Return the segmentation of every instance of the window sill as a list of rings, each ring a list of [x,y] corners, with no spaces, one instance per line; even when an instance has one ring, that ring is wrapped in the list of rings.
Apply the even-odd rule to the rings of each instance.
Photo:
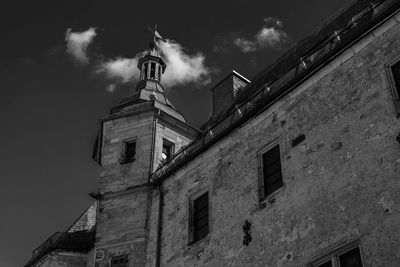
[[[189,255],[195,256],[198,258],[200,257],[203,252],[205,247],[210,241],[210,234],[208,234],[208,235],[201,239],[195,242],[188,243],[184,252],[184,256]]]
[[[136,159],[131,160],[133,161],[125,162],[121,162],[118,164],[123,165],[128,165],[136,161]]]
[[[284,185],[266,197],[262,199],[258,202],[257,207],[254,209],[253,209],[251,213],[253,214],[264,209],[269,206],[271,206],[275,203],[278,196],[286,187],[285,183]]]

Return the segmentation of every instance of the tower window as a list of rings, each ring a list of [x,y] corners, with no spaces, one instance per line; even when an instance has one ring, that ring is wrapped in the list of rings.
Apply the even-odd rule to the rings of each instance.
[[[316,260],[311,263],[310,266],[315,267],[363,267],[362,259],[359,247],[357,243],[355,244],[351,244],[334,250],[328,253]]]
[[[163,139],[162,154],[162,160],[165,161],[169,161],[171,158],[174,152],[174,143],[171,142],[165,139]]]
[[[111,267],[127,267],[128,265],[128,255],[120,255],[122,256],[118,256],[112,257],[111,262]]]
[[[209,206],[208,191],[198,197],[190,201],[190,209],[189,232],[189,243],[194,243],[204,238],[209,232]]]
[[[130,163],[134,161],[135,160],[136,148],[136,141],[126,141],[124,144],[124,146],[120,162],[122,164]]]
[[[151,62],[150,69],[150,77],[151,79],[155,79],[155,78],[156,63],[155,62]]]
[[[148,64],[146,63],[144,64],[143,79],[146,79],[147,77],[148,68]]]
[[[276,145],[264,153],[263,151],[260,158],[261,160],[261,177],[260,182],[261,186],[260,191],[260,199],[262,200],[283,186],[282,174],[280,156],[280,152],[279,145]]]
[[[158,80],[161,81],[161,78],[162,70],[161,66],[159,66],[158,71]]]

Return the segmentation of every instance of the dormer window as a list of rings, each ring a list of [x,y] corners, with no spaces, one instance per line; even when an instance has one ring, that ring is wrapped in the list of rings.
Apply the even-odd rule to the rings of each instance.
[[[165,162],[169,161],[171,158],[174,152],[174,143],[171,142],[165,139],[163,139],[162,154],[162,160]]]
[[[155,78],[156,63],[155,62],[151,62],[150,69],[150,77],[151,79],[155,79]]]

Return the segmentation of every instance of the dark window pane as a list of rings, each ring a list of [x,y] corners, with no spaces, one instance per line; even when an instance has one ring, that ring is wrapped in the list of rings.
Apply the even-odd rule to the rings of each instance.
[[[400,62],[396,64],[392,67],[392,70],[395,81],[395,85],[397,89],[398,94],[400,97]]]
[[[324,263],[317,266],[318,267],[332,267],[332,261],[331,260],[329,261]]]
[[[135,158],[136,142],[126,142],[125,153],[125,163],[133,162]]]
[[[144,70],[143,77],[144,79],[147,78],[148,66],[148,65],[146,62],[144,66]]]
[[[283,182],[282,181],[278,181],[280,182],[270,185],[269,184],[266,188],[266,191],[267,195],[268,195],[274,192],[283,186]]]
[[[362,263],[360,253],[359,248],[355,248],[355,249],[349,251],[339,256],[340,266],[341,267],[362,267]]]
[[[156,63],[152,62],[151,64],[150,71],[150,77],[151,79],[155,79],[155,73]]]
[[[263,172],[264,192],[265,196],[269,195],[278,189],[283,186],[280,158],[280,153],[279,146],[277,145],[262,155],[263,165]]]

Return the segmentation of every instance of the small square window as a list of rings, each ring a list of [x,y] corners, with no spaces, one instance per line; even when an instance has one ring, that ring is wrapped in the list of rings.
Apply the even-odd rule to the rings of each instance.
[[[208,192],[205,192],[200,196],[190,201],[190,209],[189,232],[189,243],[194,243],[204,238],[209,232],[209,205]]]
[[[316,260],[311,263],[310,266],[315,267],[363,267],[360,249],[358,243],[349,244],[335,249]]]
[[[162,160],[165,162],[169,161],[171,158],[174,152],[174,143],[171,142],[165,139],[163,139],[162,154]]]
[[[112,257],[111,262],[111,267],[127,267],[128,265],[128,255],[119,255],[121,256],[116,256]]]
[[[260,182],[261,186],[260,190],[261,200],[265,199],[266,197],[274,192],[283,186],[282,174],[280,156],[280,152],[279,145],[275,145],[266,152],[262,152],[260,156],[261,164],[261,177]]]
[[[136,150],[136,142],[134,141],[126,141],[124,144],[123,152],[122,153],[120,163],[123,164],[130,163],[134,161],[135,160]]]

